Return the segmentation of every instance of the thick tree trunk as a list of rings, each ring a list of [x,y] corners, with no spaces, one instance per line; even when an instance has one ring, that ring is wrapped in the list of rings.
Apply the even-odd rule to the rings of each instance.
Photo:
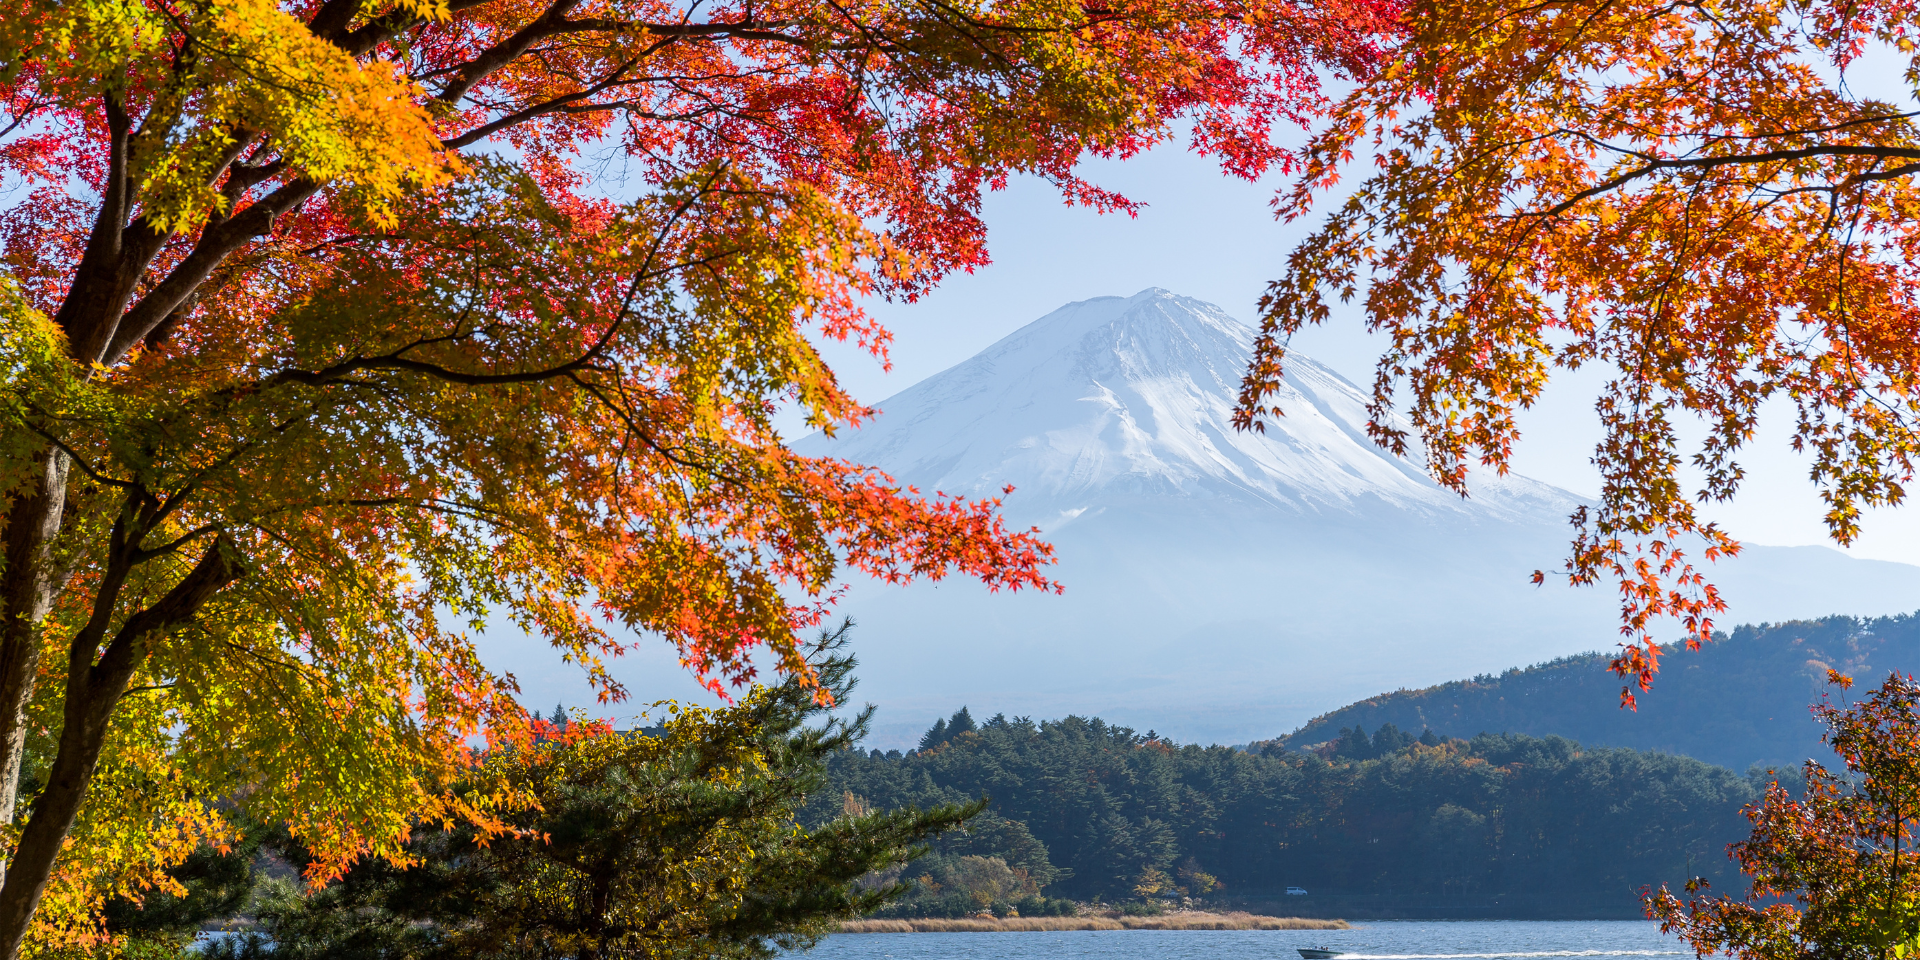
[[[14,960],[49,881],[61,847],[83,804],[101,754],[113,707],[119,696],[101,696],[107,691],[89,691],[91,696],[70,698],[60,747],[47,781],[38,797],[0,889],[0,957]]]
[[[97,216],[65,297],[53,319],[67,335],[70,358],[81,367],[118,364],[136,344],[193,297],[214,268],[248,242],[271,231],[275,219],[319,190],[317,183],[297,178],[256,201],[232,218],[210,222],[187,255],[139,296],[157,254],[174,234],[135,214],[139,206],[137,183],[129,175],[130,138],[137,125],[117,95],[100,100],[108,135],[107,167]],[[95,619],[75,640],[67,680],[65,721],[53,767],[11,858],[0,860],[0,960],[13,960],[94,774],[111,714],[144,653],[146,636],[189,620],[211,594],[240,575],[228,543],[213,549],[175,589],[152,607],[132,616],[95,664],[122,583],[136,553],[120,549],[140,542],[141,533],[121,528],[95,601]],[[72,571],[51,548],[62,527],[71,460],[55,449],[38,466],[39,486],[0,504],[0,541],[6,565],[0,571],[0,825],[16,820],[27,727],[25,711],[33,696],[40,655],[40,626]],[[213,171],[215,180],[257,139],[251,132],[236,138]],[[133,658],[109,670],[114,657]]]
[[[0,612],[5,618],[0,624],[0,825],[14,821],[27,729],[25,711],[33,693],[40,653],[38,630],[66,577],[54,569],[50,547],[59,532],[64,511],[70,460],[58,451],[49,451],[39,466],[38,490],[18,496],[8,506],[4,522],[5,567],[0,582]]]

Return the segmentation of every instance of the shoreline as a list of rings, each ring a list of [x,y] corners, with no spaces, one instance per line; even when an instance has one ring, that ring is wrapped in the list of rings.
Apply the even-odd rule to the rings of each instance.
[[[1220,912],[1182,910],[1155,916],[1129,916],[1098,914],[1069,917],[1046,917],[886,919],[867,919],[841,922],[837,933],[876,933],[1046,932],[1092,930],[1342,930],[1351,928],[1347,921],[1257,915],[1242,911]]]

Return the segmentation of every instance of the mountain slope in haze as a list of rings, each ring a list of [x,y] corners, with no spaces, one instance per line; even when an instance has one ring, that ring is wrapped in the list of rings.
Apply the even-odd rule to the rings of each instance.
[[[1183,740],[1243,742],[1376,692],[1607,646],[1617,639],[1610,593],[1530,584],[1532,570],[1557,566],[1569,535],[1564,522],[1580,498],[1526,478],[1477,478],[1465,501],[1367,440],[1364,391],[1323,365],[1294,353],[1278,403],[1287,412],[1261,433],[1235,431],[1229,418],[1254,331],[1211,304],[1152,290],[1070,304],[1008,336],[973,358],[877,404],[882,413],[857,431],[802,439],[796,449],[875,465],[924,490],[988,497],[1013,484],[1004,506],[1011,523],[1041,527],[1056,548],[1065,595],[991,595],[977,585],[955,582],[901,588],[855,583],[841,609],[857,618],[863,697],[880,704],[881,746],[907,746],[932,719],[966,702],[978,709],[1048,716],[1081,713],[1159,729]],[[1714,570],[1738,618],[1754,621],[1920,608],[1920,567],[1853,559],[1825,548],[1752,548]]]
[[[1839,701],[1851,701],[1895,671],[1908,674],[1920,666],[1920,614],[1866,619],[1838,616],[1816,620],[1742,626],[1696,652],[1678,648],[1665,657],[1652,690],[1637,695],[1638,709],[1630,713],[1616,706],[1621,680],[1607,669],[1608,655],[1589,654],[1417,690],[1403,690],[1371,697],[1316,718],[1278,742],[1295,750],[1333,739],[1345,728],[1358,725],[1371,733],[1388,722],[1417,736],[1425,727],[1448,736],[1470,737],[1482,732],[1568,737],[1591,747],[1626,747],[1684,755],[1737,770],[1760,764],[1788,770],[1807,758],[1833,759],[1808,708],[1830,693]],[[1858,681],[1852,693],[1830,690],[1825,677],[1829,667]]]

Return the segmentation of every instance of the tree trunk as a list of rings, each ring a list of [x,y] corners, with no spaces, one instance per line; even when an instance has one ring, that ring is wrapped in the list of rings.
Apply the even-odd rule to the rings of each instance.
[[[106,696],[107,691],[91,690],[83,697],[70,697],[58,755],[33,809],[0,889],[0,958],[14,960],[50,879],[61,848],[83,804],[102,751],[116,695]]]
[[[130,617],[96,664],[122,581],[132,565],[144,531],[132,529],[123,516],[95,604],[95,619],[74,639],[67,677],[66,714],[50,776],[10,858],[0,849],[0,960],[14,960],[67,834],[86,797],[114,708],[144,656],[147,637],[189,620],[212,594],[240,575],[231,542],[217,544],[174,589],[153,606]],[[213,269],[252,239],[270,232],[275,218],[316,193],[320,184],[298,178],[248,206],[237,216],[207,225],[190,254],[141,294],[156,256],[174,234],[139,215],[139,186],[129,174],[130,140],[136,125],[118,94],[100,100],[109,139],[99,209],[65,297],[52,319],[67,334],[69,357],[81,367],[118,364],[135,344],[194,295]],[[62,529],[71,459],[55,448],[35,464],[39,483],[0,505],[0,540],[5,566],[0,569],[0,825],[16,820],[27,727],[25,710],[32,699],[41,650],[40,626],[73,569],[50,548]],[[231,143],[218,171],[239,156],[257,137],[250,132]]]
[[[0,672],[0,825],[14,821],[27,729],[25,710],[33,694],[40,653],[39,624],[49,611],[65,577],[55,572],[50,547],[59,532],[64,512],[70,460],[62,453],[53,449],[39,465],[38,490],[19,495],[9,504],[4,521],[5,565],[0,590]],[[4,854],[0,854],[0,868],[5,864]]]
[[[606,915],[610,901],[611,887],[611,877],[593,876],[590,880],[588,935],[579,952],[579,960],[600,960],[606,949],[607,933]]]
[[[95,600],[93,617],[70,642],[64,717],[58,752],[0,886],[0,960],[16,960],[34,914],[44,894],[64,843],[85,801],[115,709],[147,655],[149,638],[191,620],[212,596],[241,575],[232,544],[224,539],[214,544],[187,575],[153,605],[130,616],[102,651],[102,644],[144,532],[123,519],[114,530],[113,547]]]

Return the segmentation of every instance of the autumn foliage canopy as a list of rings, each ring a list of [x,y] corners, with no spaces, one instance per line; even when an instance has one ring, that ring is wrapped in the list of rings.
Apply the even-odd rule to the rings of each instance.
[[[1597,366],[1609,377],[1595,404],[1604,436],[1594,453],[1602,484],[1597,503],[1580,511],[1565,574],[1575,584],[1617,584],[1625,642],[1615,668],[1644,687],[1658,667],[1657,625],[1675,617],[1697,644],[1724,605],[1702,562],[1738,552],[1738,541],[1701,515],[1700,506],[1735,496],[1745,474],[1739,460],[1767,403],[1794,412],[1794,446],[1808,453],[1835,540],[1851,542],[1864,508],[1903,503],[1920,447],[1920,132],[1907,99],[1920,89],[1914,61],[1920,11],[1907,2],[1584,0],[1538,4],[1419,0],[1407,9],[1408,35],[1386,67],[1343,99],[1308,149],[1303,175],[1278,204],[1283,216],[1304,217],[1362,155],[1375,164],[1298,247],[1264,301],[1264,328],[1240,403],[1242,425],[1269,415],[1290,335],[1352,303],[1389,345],[1374,379],[1374,437],[1389,448],[1425,460],[1435,477],[1466,492],[1471,468],[1505,471],[1519,432],[1515,415],[1538,400],[1553,373]]]
[[[819,620],[843,569],[895,580],[964,574],[997,589],[1051,589],[1044,543],[1001,525],[996,505],[909,490],[867,467],[791,454],[774,422],[783,408],[826,430],[862,419],[809,338],[853,340],[884,360],[888,335],[860,310],[863,297],[914,297],[946,274],[986,263],[980,196],[1018,174],[1048,179],[1071,201],[1124,210],[1130,202],[1074,175],[1083,155],[1127,156],[1179,135],[1248,178],[1283,160],[1269,134],[1314,107],[1323,71],[1367,69],[1395,14],[1380,0],[1115,0],[732,0],[695,4],[645,0],[25,0],[0,17],[0,320],[0,752],[0,952],[95,943],[99,898],[167,882],[155,870],[226,829],[211,801],[229,797],[292,825],[323,879],[364,855],[404,857],[403,838],[419,819],[486,820],[485,805],[447,792],[476,735],[512,739],[523,727],[512,681],[479,663],[467,631],[511,621],[588,670],[609,699],[623,693],[604,665],[632,642],[670,642],[717,690],[751,678],[754,647],[804,677],[794,632]]]

